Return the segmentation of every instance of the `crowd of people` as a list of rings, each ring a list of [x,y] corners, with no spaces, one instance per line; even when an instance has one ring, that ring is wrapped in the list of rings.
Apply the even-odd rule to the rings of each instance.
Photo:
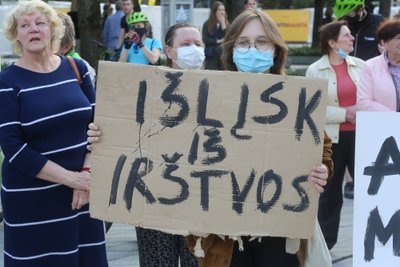
[[[8,111],[0,113],[0,153],[3,153],[1,199],[4,212],[4,266],[56,266],[63,267],[108,266],[103,222],[89,217],[90,163],[91,145],[101,141],[101,126],[93,123],[95,100],[94,69],[75,52],[75,30],[70,16],[59,14],[42,0],[20,1],[6,19],[4,32],[21,58],[0,72],[0,106]],[[400,111],[400,19],[384,19],[368,11],[363,0],[337,0],[333,8],[336,19],[329,18],[319,30],[320,46],[323,57],[307,68],[306,76],[328,80],[328,96],[322,162],[313,167],[307,179],[320,194],[316,230],[321,227],[324,243],[321,249],[331,250],[337,242],[343,196],[343,186],[346,169],[354,180],[355,127],[358,111]],[[168,68],[194,70],[203,69],[284,75],[288,48],[272,18],[264,12],[257,9],[257,0],[243,1],[243,11],[230,23],[223,2],[215,1],[201,30],[190,24],[180,23],[169,27],[163,42],[153,37],[150,20],[141,10],[138,1],[122,0],[116,2],[114,15],[111,5],[104,5],[103,42],[109,49],[120,50],[119,62],[155,66],[164,52]],[[286,237],[264,237],[258,242],[247,236],[242,236],[244,251],[238,242],[211,234],[201,240],[205,255],[198,257],[194,251],[200,237],[194,236],[185,237],[153,230],[136,227],[140,266],[222,267],[303,266],[306,261],[307,240],[301,240],[295,252],[289,251]],[[351,181],[345,188],[352,191],[354,186]],[[330,260],[326,258],[323,266],[331,266]],[[64,125],[70,125],[67,132]]]

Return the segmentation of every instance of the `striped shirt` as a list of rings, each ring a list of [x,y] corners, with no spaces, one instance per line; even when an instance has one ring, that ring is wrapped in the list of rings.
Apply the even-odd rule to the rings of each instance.
[[[55,266],[59,267],[108,266],[105,252],[104,229],[102,222],[89,217],[88,205],[79,210],[71,210],[73,192],[71,188],[40,179],[36,177],[49,159],[68,170],[77,171],[81,169],[86,153],[87,137],[86,133],[88,123],[92,121],[95,102],[95,93],[85,64],[80,60],[76,60],[83,81],[82,88],[78,84],[76,76],[66,59],[62,58],[60,66],[51,73],[40,73],[28,70],[15,65],[10,66],[0,73],[0,142],[5,158],[2,170],[3,180],[1,196],[4,213],[4,247],[5,251],[4,266]]]

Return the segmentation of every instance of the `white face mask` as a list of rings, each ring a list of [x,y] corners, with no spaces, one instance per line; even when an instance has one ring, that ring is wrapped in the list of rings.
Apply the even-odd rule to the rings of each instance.
[[[182,69],[199,69],[202,67],[205,57],[204,52],[204,48],[202,47],[197,46],[193,44],[194,45],[188,46],[180,47],[176,49],[177,53],[177,57],[176,61],[173,61]]]

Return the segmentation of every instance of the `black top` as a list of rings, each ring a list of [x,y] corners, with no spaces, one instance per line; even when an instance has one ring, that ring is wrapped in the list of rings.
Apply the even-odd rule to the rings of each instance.
[[[354,46],[354,51],[350,55],[360,58],[364,60],[367,60],[381,54],[378,50],[378,42],[376,34],[375,35],[376,30],[383,19],[382,16],[368,13],[366,17],[362,21],[350,24],[349,22],[349,28],[351,32],[355,39]]]

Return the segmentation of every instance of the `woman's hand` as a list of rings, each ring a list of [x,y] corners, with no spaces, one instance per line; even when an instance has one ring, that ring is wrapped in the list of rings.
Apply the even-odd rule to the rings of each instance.
[[[87,149],[90,151],[92,151],[92,147],[91,144],[99,142],[101,134],[101,132],[97,126],[96,124],[92,123],[89,124],[89,129],[87,132],[88,138],[87,140],[89,144],[87,145]]]
[[[346,122],[349,122],[354,125],[356,124],[356,114],[358,110],[358,107],[355,105],[351,106],[349,106],[345,107],[346,111]]]
[[[85,205],[89,203],[89,192],[84,190],[74,189],[73,192],[73,197],[71,205],[72,209],[73,210],[82,208]]]
[[[73,189],[75,189],[87,191],[89,192],[91,176],[89,172],[85,171],[79,172],[69,171],[68,179],[65,185]]]
[[[308,179],[314,186],[316,190],[320,193],[324,192],[324,188],[323,188],[327,183],[328,174],[328,170],[326,166],[323,164],[315,166],[314,165],[313,169],[309,175]]]
[[[220,13],[217,13],[216,15],[218,23],[220,24],[222,29],[224,30],[226,27],[225,15]]]

